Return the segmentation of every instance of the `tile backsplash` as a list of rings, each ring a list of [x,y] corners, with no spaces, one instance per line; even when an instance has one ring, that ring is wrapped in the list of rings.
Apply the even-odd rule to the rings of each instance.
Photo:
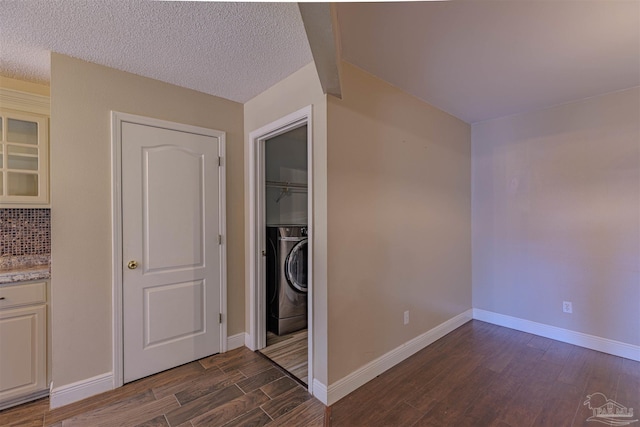
[[[51,235],[50,228],[50,209],[32,209],[0,209],[0,269],[6,269],[44,265],[48,265],[50,261]]]

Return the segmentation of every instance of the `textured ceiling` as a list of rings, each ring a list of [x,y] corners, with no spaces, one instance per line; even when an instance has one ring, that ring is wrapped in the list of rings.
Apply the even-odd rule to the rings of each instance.
[[[50,68],[49,52],[52,51],[240,102],[245,102],[313,60],[311,54],[298,8],[296,3],[247,3],[169,2],[130,0],[105,1],[40,0],[0,1],[0,75],[43,83],[49,82]]]
[[[530,0],[508,1],[485,0],[442,2],[338,3],[338,14],[344,59],[433,105],[470,123],[546,107],[640,85],[640,0],[542,1]],[[49,82],[49,52],[53,51],[244,103],[311,61],[312,57],[297,3],[166,2],[135,0],[44,0],[0,1],[0,75],[39,82]]]
[[[343,59],[469,123],[547,107],[640,85],[640,0],[546,1],[520,0],[516,1],[484,1],[389,3],[340,3],[338,7]]]

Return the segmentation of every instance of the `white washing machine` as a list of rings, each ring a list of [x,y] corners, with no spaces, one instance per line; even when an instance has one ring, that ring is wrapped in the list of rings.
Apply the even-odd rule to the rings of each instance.
[[[266,235],[267,239],[266,279],[267,297],[267,329],[278,335],[283,335],[303,329],[307,327],[307,278],[308,264],[307,227],[298,225],[286,226],[268,226]]]

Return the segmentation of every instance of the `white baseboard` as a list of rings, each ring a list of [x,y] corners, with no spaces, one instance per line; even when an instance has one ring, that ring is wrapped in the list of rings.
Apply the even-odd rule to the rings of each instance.
[[[345,377],[326,387],[322,383],[314,381],[314,395],[327,406],[331,405],[366,383],[414,354],[462,325],[472,319],[472,310],[470,309],[446,321],[417,337],[405,343],[363,366]],[[320,397],[325,397],[324,400]]]
[[[328,399],[327,386],[315,378],[313,381],[313,396],[321,402],[326,406],[329,406],[328,401]]]
[[[49,393],[50,397],[50,406],[52,409],[66,405],[115,388],[113,374],[110,372],[67,385],[56,388],[52,388]],[[232,350],[244,346],[247,333],[240,333],[235,335],[227,337],[227,350]]]
[[[98,394],[114,389],[114,382],[113,373],[107,373],[66,385],[56,388],[52,388],[50,392],[50,408],[54,409],[92,396]]]
[[[227,351],[233,350],[241,347],[245,346],[245,342],[247,339],[247,335],[249,335],[243,332],[235,335],[229,336],[227,338]]]
[[[0,403],[0,411],[16,406],[36,400],[45,397],[49,395],[49,389],[44,390],[29,394],[29,395],[11,399],[7,401]]]
[[[640,346],[633,345],[510,316],[475,308],[466,311],[452,318],[370,362],[343,378],[328,386],[317,380],[313,379],[313,395],[328,407],[366,383],[467,322],[473,318],[482,321],[587,348],[637,361],[640,361]],[[57,388],[52,388],[50,392],[50,409],[62,406],[114,389],[114,381],[112,372],[90,378]],[[246,345],[250,334],[240,333],[227,338],[227,350],[232,350]]]
[[[51,409],[63,406],[92,396],[101,393],[111,390],[115,388],[114,378],[112,372],[104,374],[83,380],[67,385],[56,388],[52,388],[49,393],[50,397],[50,405]],[[227,350],[232,350],[244,346],[247,333],[240,333],[235,335],[227,337]]]
[[[637,361],[640,361],[640,346],[633,345],[587,334],[527,320],[480,309],[473,308],[473,318],[478,320],[544,337],[590,349]]]

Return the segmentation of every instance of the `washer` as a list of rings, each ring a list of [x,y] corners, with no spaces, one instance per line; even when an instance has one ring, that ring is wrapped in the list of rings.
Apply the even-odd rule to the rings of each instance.
[[[298,225],[286,226],[267,226],[266,288],[267,292],[267,329],[278,335],[284,335],[307,327],[307,273],[308,269],[307,232],[307,227]]]

